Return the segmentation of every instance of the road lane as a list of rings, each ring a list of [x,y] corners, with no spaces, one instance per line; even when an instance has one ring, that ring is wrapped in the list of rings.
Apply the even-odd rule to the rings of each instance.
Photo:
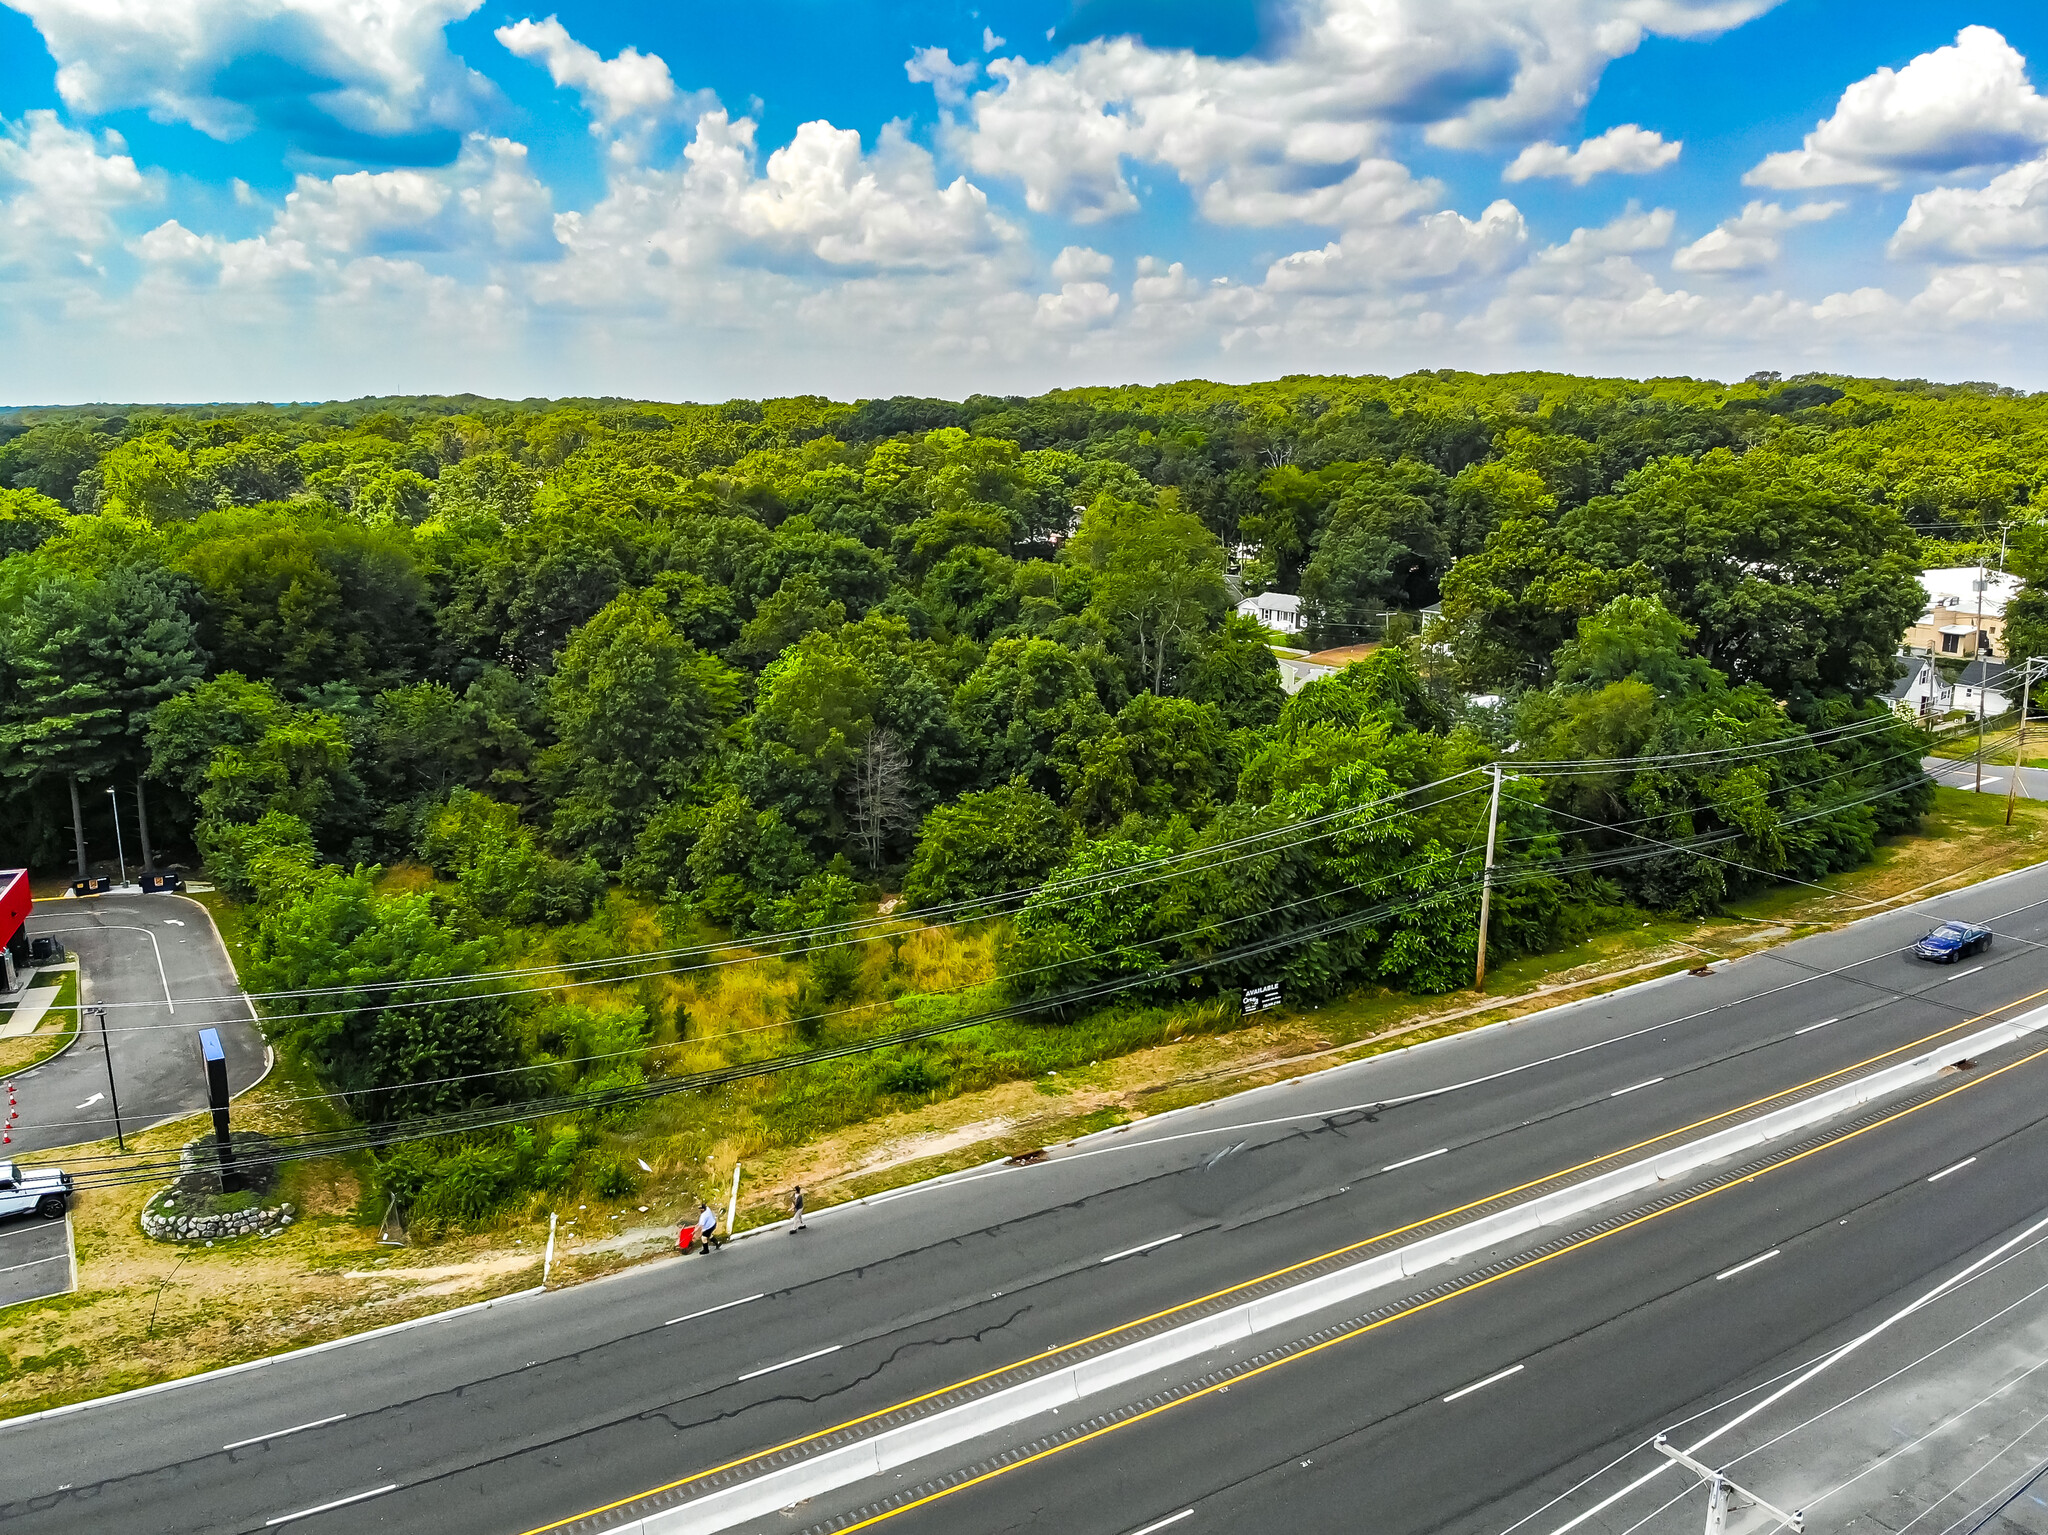
[[[243,1528],[402,1476],[405,1495],[331,1527],[382,1527],[433,1498],[420,1484],[463,1488],[444,1514],[449,1530],[505,1531],[604,1500],[1014,1358],[1444,1208],[1845,1066],[2048,985],[2048,958],[2026,941],[2048,938],[2047,877],[1990,885],[1944,904],[1943,915],[2010,915],[1983,972],[1962,976],[1911,964],[1897,950],[1931,919],[1888,917],[1738,964],[1169,1117],[979,1181],[959,1180],[864,1210],[820,1212],[816,1244],[741,1243],[726,1253],[659,1264],[617,1279],[207,1385],[11,1430],[57,1461],[91,1461],[100,1479],[32,1512],[12,1504],[25,1529],[79,1529],[87,1509],[145,1514],[165,1529]],[[289,1441],[222,1454],[220,1445],[338,1412],[347,1418]],[[1101,1258],[1171,1231],[1184,1239],[1102,1269]],[[1376,1112],[1354,1108],[1482,1080],[1481,1084]],[[828,1347],[831,1353],[739,1386],[738,1377]],[[1502,1366],[1498,1359],[1443,1385],[1446,1392]],[[752,1298],[732,1315],[668,1322]],[[1821,1011],[1842,1025],[1801,1034]],[[1655,1091],[1613,1094],[1654,1075]]]

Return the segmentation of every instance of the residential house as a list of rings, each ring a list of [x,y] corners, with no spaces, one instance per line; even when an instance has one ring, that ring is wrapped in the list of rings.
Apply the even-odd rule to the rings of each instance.
[[[1278,592],[1266,592],[1253,597],[1248,597],[1237,603],[1236,612],[1279,632],[1292,635],[1301,632],[1300,598],[1295,595]]]
[[[1975,717],[1981,708],[1986,719],[2002,715],[2017,704],[2017,692],[2009,675],[2014,669],[1988,658],[1971,661],[1951,684],[1941,673],[1935,661],[1925,656],[1902,655],[1899,659],[1907,669],[1886,695],[1895,710],[1914,718],[1936,718],[1956,712]]]

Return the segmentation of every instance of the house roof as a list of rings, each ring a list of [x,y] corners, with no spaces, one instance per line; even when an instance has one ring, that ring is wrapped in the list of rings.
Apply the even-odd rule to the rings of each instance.
[[[1982,610],[1985,617],[2002,617],[2009,601],[2024,584],[2016,575],[1974,566],[1932,568],[1922,572],[1921,581],[1926,593],[1929,611],[1944,609],[1975,614],[1977,609],[1976,581],[1985,581]]]

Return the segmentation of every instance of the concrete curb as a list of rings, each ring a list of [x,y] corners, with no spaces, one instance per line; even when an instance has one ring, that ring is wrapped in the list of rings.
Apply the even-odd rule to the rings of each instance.
[[[1711,1166],[1933,1079],[1949,1066],[2048,1029],[2046,1006],[1783,1108],[1557,1191],[1025,1382],[718,1490],[619,1527],[636,1535],[710,1535],[1164,1369],[1538,1231]]]

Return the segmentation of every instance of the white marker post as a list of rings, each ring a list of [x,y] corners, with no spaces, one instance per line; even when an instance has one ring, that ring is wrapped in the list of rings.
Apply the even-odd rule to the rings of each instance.
[[[726,1220],[727,1238],[730,1239],[736,1232],[737,1195],[741,1174],[741,1165],[736,1163],[733,1175]]]
[[[550,1227],[544,1257],[544,1265],[542,1285],[546,1286],[549,1277],[554,1249],[557,1217],[556,1212],[550,1212]]]

